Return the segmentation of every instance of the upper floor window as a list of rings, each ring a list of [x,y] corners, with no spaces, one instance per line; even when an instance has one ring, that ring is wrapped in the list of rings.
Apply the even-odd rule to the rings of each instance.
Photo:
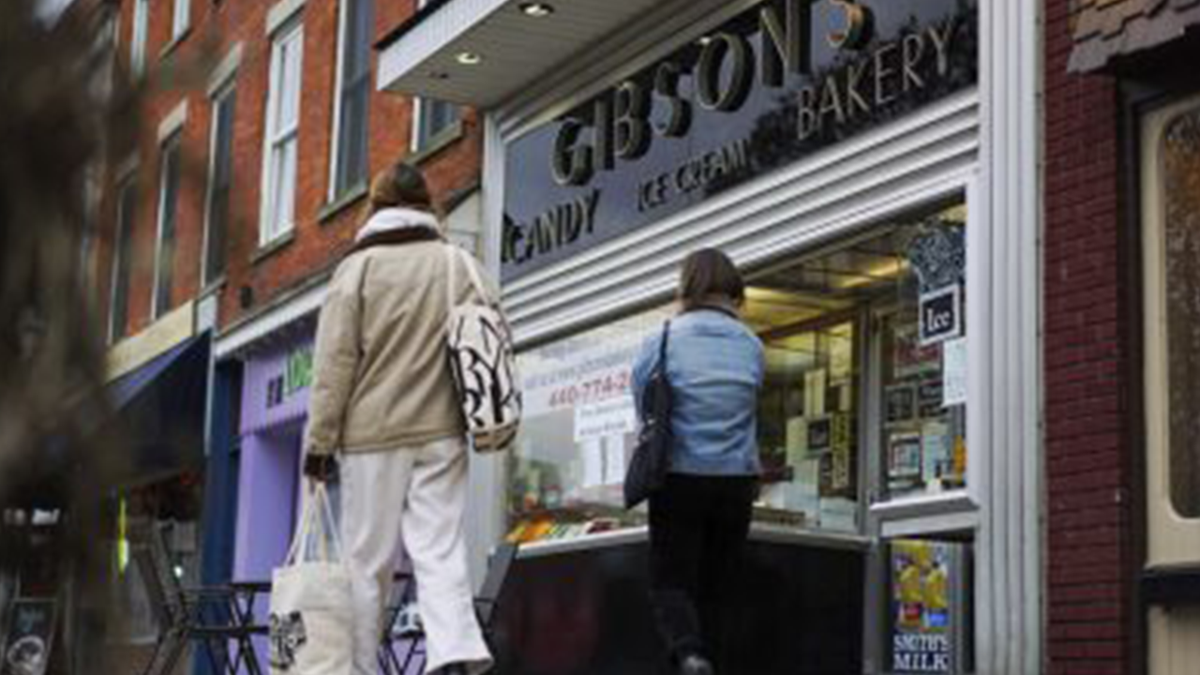
[[[190,25],[190,0],[172,0],[173,4],[172,35],[173,40],[180,39],[186,32]]]
[[[460,114],[458,106],[447,102],[429,98],[416,98],[414,102],[414,130],[411,146],[412,151],[418,153],[428,150],[443,138],[443,134],[448,132],[459,120]],[[428,0],[417,0],[418,10],[428,4]]]
[[[294,224],[298,138],[298,112],[300,103],[303,39],[302,25],[297,21],[283,27],[274,35],[271,52],[269,92],[267,102],[266,146],[263,191],[263,211],[259,243],[266,244],[290,232]]]
[[[149,0],[134,0],[134,9],[131,41],[130,64],[131,71],[136,76],[144,73],[149,14]]]
[[[153,317],[158,318],[170,310],[172,306],[172,295],[174,262],[176,243],[176,232],[181,173],[180,160],[180,133],[175,133],[162,146],[160,166],[160,190],[155,268],[155,282],[153,292]]]
[[[370,61],[373,14],[372,0],[342,0],[340,16],[341,28],[337,100],[335,114],[333,182],[331,186],[331,197],[335,197],[366,181],[368,166],[368,108],[370,89]]]
[[[415,127],[412,150],[417,153],[430,149],[443,139],[445,135],[450,133],[460,119],[460,111],[457,105],[441,100],[426,98],[420,98],[415,100],[415,109],[414,113]]]
[[[233,165],[232,151],[236,93],[232,83],[219,90],[212,99],[209,186],[206,209],[206,226],[203,271],[203,284],[207,286],[219,280],[225,271],[229,223],[231,216],[231,206],[230,195],[232,187]]]
[[[109,319],[109,339],[114,342],[125,336],[128,322],[128,303],[132,272],[134,265],[133,256],[134,252],[133,239],[138,193],[136,185],[136,178],[130,176],[117,189],[117,208],[115,244],[113,258],[113,269]]]

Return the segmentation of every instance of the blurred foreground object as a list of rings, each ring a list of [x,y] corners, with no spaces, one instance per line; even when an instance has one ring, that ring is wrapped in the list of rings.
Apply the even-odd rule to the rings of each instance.
[[[89,171],[102,164],[108,139],[127,137],[109,124],[116,99],[111,60],[96,52],[95,25],[67,13],[54,23],[40,18],[33,0],[6,0],[0,4],[0,214],[0,508],[0,648],[7,668],[29,667],[31,673],[103,672],[85,661],[86,643],[97,644],[103,627],[103,587],[102,504],[119,469],[112,439],[99,431],[109,416],[103,394],[103,335],[93,323],[86,259],[90,233],[85,194]],[[133,116],[124,113],[121,125],[133,127]],[[104,11],[107,2],[91,3]]]

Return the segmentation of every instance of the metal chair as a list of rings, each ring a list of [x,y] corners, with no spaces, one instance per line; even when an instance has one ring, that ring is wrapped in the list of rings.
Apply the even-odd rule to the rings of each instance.
[[[413,668],[425,658],[423,632],[419,620],[419,615],[412,611],[415,606],[415,579],[411,573],[397,573],[394,580],[393,591],[393,600],[389,603],[384,617],[383,632],[378,658],[382,675],[406,675],[423,672],[424,664],[418,669]],[[412,619],[399,632],[395,630],[398,618],[405,612],[411,612]],[[404,647],[397,652],[402,642]]]
[[[146,589],[160,632],[151,658],[141,675],[170,675],[190,642],[198,642],[204,649],[215,672],[227,675],[237,675],[241,665],[252,675],[262,675],[251,641],[253,635],[266,633],[266,627],[252,625],[238,604],[242,600],[237,590],[227,586],[184,588],[175,574],[174,565],[167,547],[163,526],[151,526],[145,534],[143,541],[134,547],[132,554]]]
[[[425,657],[424,636],[418,623],[398,636],[392,629],[399,615],[415,603],[415,580],[410,573],[397,574],[395,599],[388,607],[385,617],[384,629],[378,656],[383,675],[416,675],[423,672],[424,664],[418,670],[409,670]],[[504,584],[518,551],[517,544],[505,543],[496,548],[489,560],[487,573],[479,592],[474,599],[475,611],[489,649],[493,646],[494,625]],[[395,650],[397,638],[410,641],[402,659]]]

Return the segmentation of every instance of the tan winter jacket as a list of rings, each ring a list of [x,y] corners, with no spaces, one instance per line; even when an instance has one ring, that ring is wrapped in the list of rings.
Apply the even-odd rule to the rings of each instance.
[[[393,450],[466,433],[446,355],[444,331],[448,313],[447,298],[448,267],[445,252],[449,244],[434,237],[438,223],[427,213],[405,209],[385,209],[375,214],[358,234],[358,250],[347,257],[334,272],[320,315],[314,355],[314,372],[304,448],[315,455]],[[469,281],[466,264],[476,264],[469,256],[456,255],[456,301],[495,300],[496,288],[488,288],[488,298],[478,298]],[[381,239],[406,239],[405,243],[379,243]]]

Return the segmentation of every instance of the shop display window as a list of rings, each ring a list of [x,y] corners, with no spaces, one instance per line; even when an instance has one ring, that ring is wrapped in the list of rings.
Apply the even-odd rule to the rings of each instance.
[[[623,508],[622,481],[636,438],[636,414],[632,397],[631,374],[633,361],[646,337],[659,330],[670,311],[664,308],[635,315],[569,338],[525,351],[517,360],[523,383],[524,411],[520,435],[511,460],[509,492],[510,540],[525,542],[567,538],[644,524],[645,507],[629,512]]]
[[[756,520],[779,524],[847,531],[857,530],[858,466],[855,442],[859,402],[859,335],[853,315],[836,315],[813,324],[800,323],[796,328],[776,328],[762,332],[767,363],[766,378],[759,402],[759,448],[763,467],[762,486],[756,508]],[[761,288],[752,296],[764,298]]]
[[[919,494],[933,494],[965,487],[966,463],[965,418],[965,401],[947,405],[945,384],[947,352],[951,361],[965,358],[965,354],[955,355],[952,350],[965,350],[965,343],[921,345],[915,307],[907,307],[881,319],[882,388],[880,402],[881,433],[879,450],[884,468],[885,493],[892,497]],[[952,363],[952,368],[962,368]]]
[[[773,526],[844,533],[862,533],[864,494],[886,499],[945,492],[965,487],[965,207],[953,206],[874,225],[861,234],[814,253],[748,273],[743,318],[764,344],[766,374],[758,405],[758,443],[763,473],[754,521]],[[509,477],[510,540],[525,542],[574,537],[643,524],[645,509],[623,510],[621,484],[636,438],[637,423],[630,386],[630,368],[643,341],[659,329],[674,307],[665,306],[523,352],[519,358],[526,400],[525,417]]]

